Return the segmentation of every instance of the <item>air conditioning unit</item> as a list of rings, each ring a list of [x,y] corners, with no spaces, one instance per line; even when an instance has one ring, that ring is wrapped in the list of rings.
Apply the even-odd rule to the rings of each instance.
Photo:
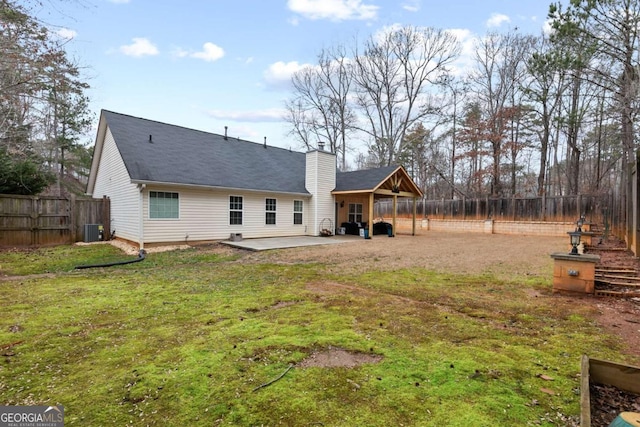
[[[99,241],[103,240],[103,234],[104,232],[103,225],[99,224],[84,224],[84,242],[86,243]]]

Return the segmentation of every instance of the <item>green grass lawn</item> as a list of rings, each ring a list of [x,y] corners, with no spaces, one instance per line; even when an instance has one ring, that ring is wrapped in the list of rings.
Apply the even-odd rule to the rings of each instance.
[[[556,426],[579,414],[580,355],[625,361],[616,340],[597,329],[590,307],[561,303],[551,296],[551,278],[517,277],[507,282],[492,277],[443,274],[419,268],[376,272],[373,261],[365,273],[345,276],[319,262],[293,264],[277,263],[246,253],[220,254],[203,248],[152,254],[140,263],[108,268],[73,270],[73,266],[128,258],[110,245],[59,247],[23,252],[0,252],[0,272],[10,275],[33,275],[0,282],[0,405],[64,405],[66,426],[212,426],[223,425],[246,426]],[[296,367],[311,353],[332,347],[381,356],[381,362],[350,368]],[[281,375],[292,364],[285,376],[266,387],[257,388]]]

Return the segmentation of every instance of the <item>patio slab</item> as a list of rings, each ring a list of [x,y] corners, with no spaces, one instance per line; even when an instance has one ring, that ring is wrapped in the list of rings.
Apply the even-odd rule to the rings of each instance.
[[[322,245],[339,244],[359,241],[364,239],[357,236],[335,236],[325,237],[303,236],[295,236],[293,237],[282,237],[262,238],[244,239],[240,241],[221,241],[223,244],[234,247],[255,251],[259,251],[308,246]]]

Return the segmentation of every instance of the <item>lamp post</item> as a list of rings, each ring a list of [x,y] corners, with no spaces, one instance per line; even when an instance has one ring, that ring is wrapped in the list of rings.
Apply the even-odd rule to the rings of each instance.
[[[577,230],[572,232],[567,232],[570,236],[570,240],[572,247],[570,254],[573,255],[579,255],[577,247],[580,243],[581,232]]]
[[[582,232],[582,226],[584,225],[585,221],[585,220],[584,216],[581,216],[576,222],[577,226],[577,230],[575,231]]]

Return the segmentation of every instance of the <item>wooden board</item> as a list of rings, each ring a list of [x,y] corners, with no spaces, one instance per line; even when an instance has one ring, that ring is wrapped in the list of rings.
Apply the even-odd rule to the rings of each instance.
[[[628,392],[640,395],[640,367],[635,367],[597,359],[592,359],[583,354],[581,362],[581,427],[591,427],[591,418],[590,395],[589,387],[591,383],[596,384],[609,385]]]

